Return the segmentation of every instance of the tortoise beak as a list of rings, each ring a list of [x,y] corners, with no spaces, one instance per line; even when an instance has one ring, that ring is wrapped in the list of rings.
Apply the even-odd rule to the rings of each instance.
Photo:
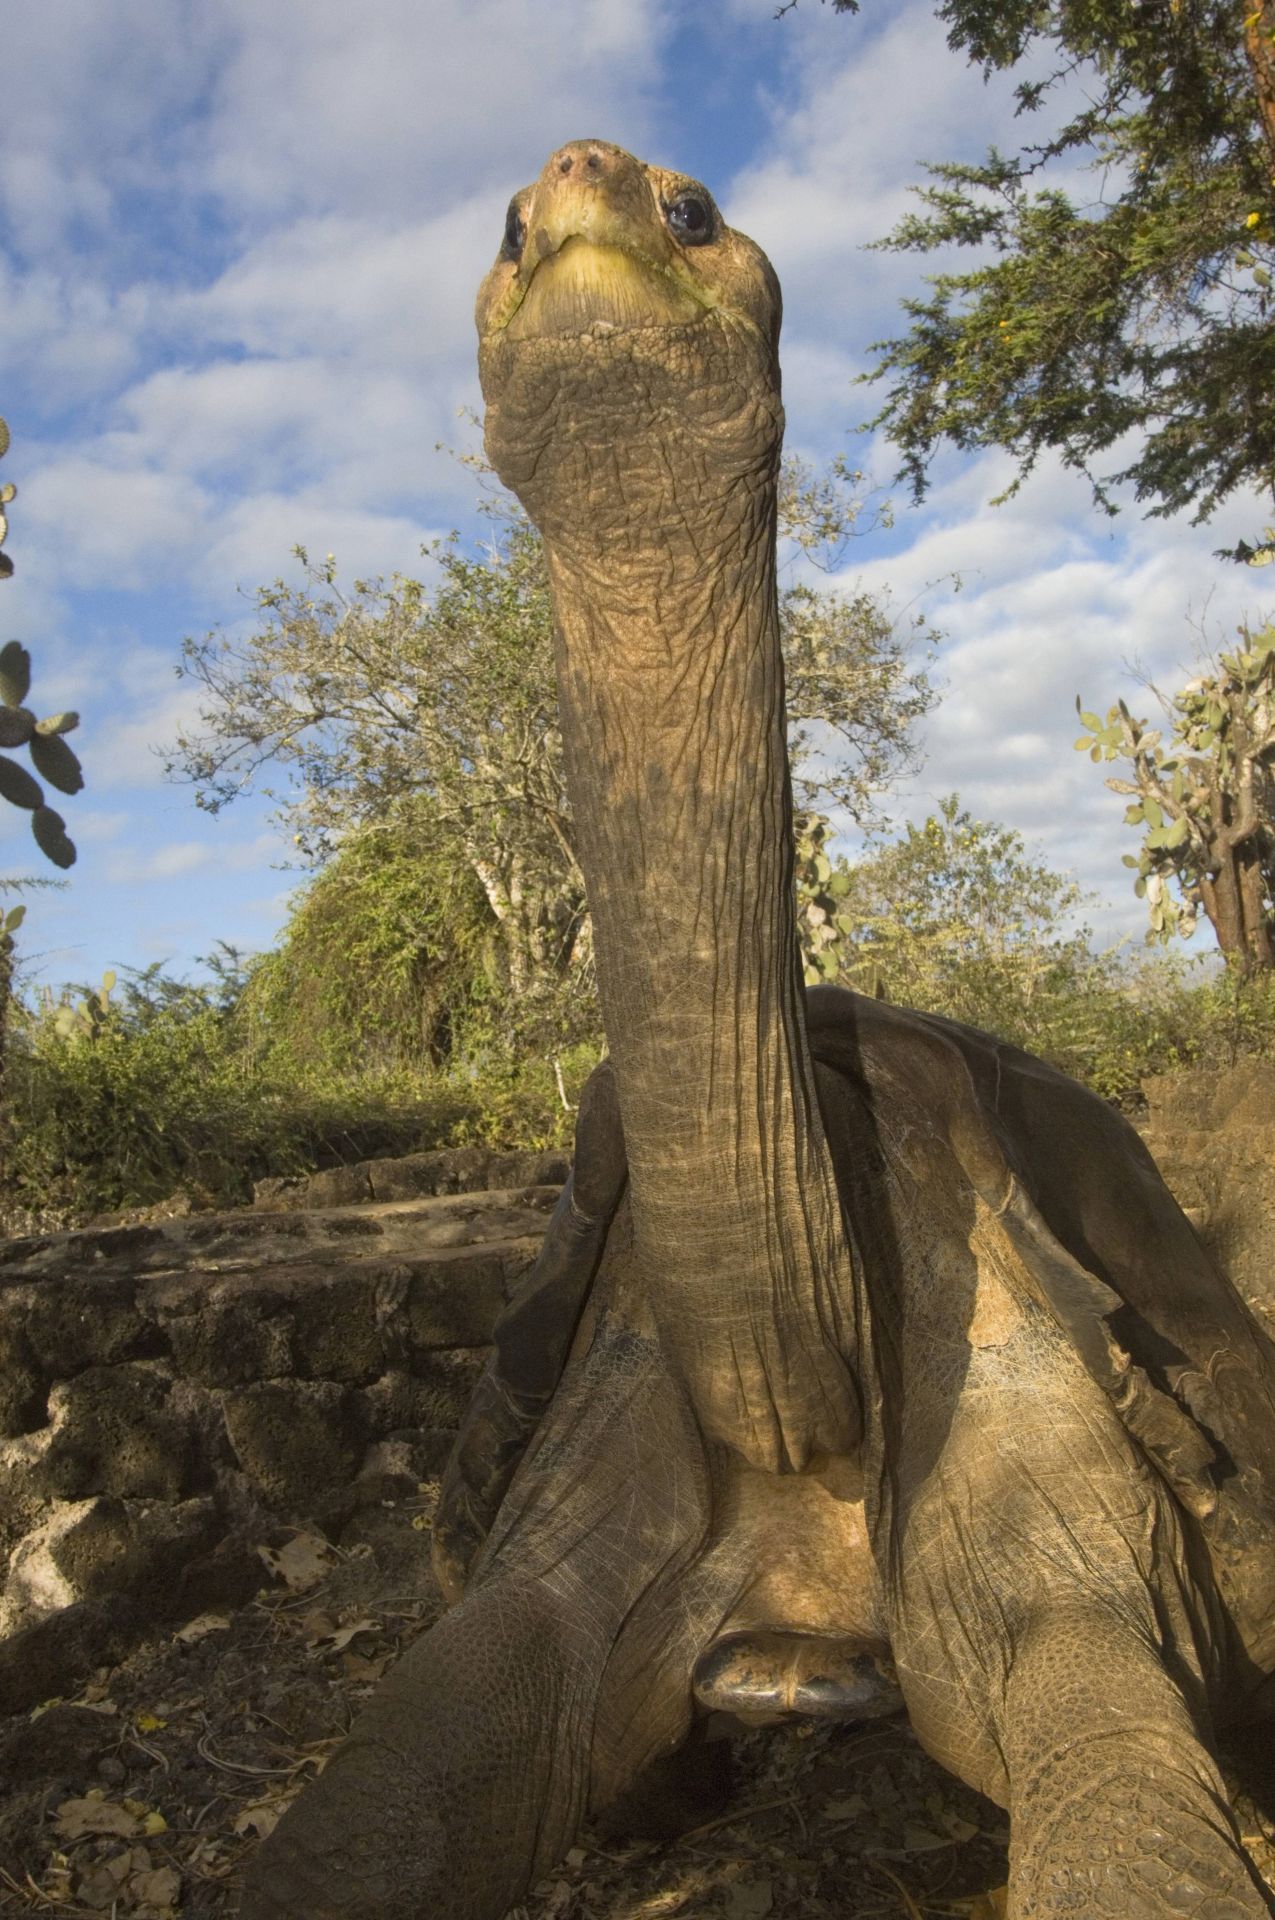
[[[702,316],[711,304],[685,274],[678,249],[665,228],[646,170],[629,154],[605,141],[587,140],[568,143],[551,155],[534,188],[525,214],[526,238],[519,261],[490,324],[508,330],[511,339],[582,333],[598,322],[611,327],[687,324]]]

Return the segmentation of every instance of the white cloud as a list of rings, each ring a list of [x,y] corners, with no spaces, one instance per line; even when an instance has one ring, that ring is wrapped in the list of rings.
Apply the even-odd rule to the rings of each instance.
[[[234,49],[217,76],[207,135],[210,180],[230,204],[275,217],[279,209],[341,208],[358,215],[418,214],[436,198],[439,184],[502,180],[512,192],[562,139],[595,131],[598,119],[639,132],[647,120],[644,97],[656,80],[661,33],[660,9],[642,0],[563,0],[551,10],[527,7],[524,0],[434,0],[425,12],[411,0],[371,0],[354,11],[341,0],[280,0],[264,11],[251,0],[222,0],[221,17],[231,25]]]
[[[267,832],[257,835],[249,842],[228,842],[222,837],[215,840],[185,840],[172,842],[141,855],[115,854],[106,863],[105,876],[112,884],[121,885],[177,880],[205,872],[223,873],[253,871],[281,857],[285,847],[279,834]]]
[[[366,513],[345,503],[337,489],[307,489],[298,495],[260,494],[235,502],[217,523],[195,575],[210,588],[215,582],[233,580],[249,592],[281,575],[288,579],[300,574],[291,552],[295,544],[305,546],[314,561],[335,552],[343,579],[403,572],[427,579],[434,570],[421,555],[421,548],[441,530],[400,515]],[[229,616],[251,621],[252,615],[242,604],[227,609]]]
[[[74,813],[74,839],[77,844],[105,844],[119,840],[132,821],[132,816],[126,811],[105,812],[100,810],[82,808],[77,806]]]
[[[49,459],[36,471],[23,496],[26,529],[55,559],[57,577],[63,586],[141,588],[153,584],[156,561],[167,567],[194,554],[213,518],[210,496],[190,477],[107,461],[100,449],[88,454],[70,453]]]
[[[155,680],[113,713],[101,708],[87,717],[77,746],[85,771],[86,788],[91,795],[114,791],[140,791],[163,785],[163,750],[170,746],[180,732],[197,726],[199,691],[191,682],[175,682],[169,662],[157,667]]]
[[[777,119],[772,149],[732,185],[726,214],[771,254],[803,333],[816,327],[858,354],[893,307],[900,286],[918,277],[915,258],[863,252],[865,245],[883,236],[914,203],[909,187],[923,179],[923,161],[978,155],[1008,122],[1009,81],[986,86],[950,48],[927,0],[910,0],[892,10],[884,29],[870,36],[858,25],[812,20],[795,41],[801,92],[798,106]]]
[[[189,293],[179,304],[180,317],[197,339],[234,344],[273,357],[299,353],[323,356],[328,362],[355,352],[375,366],[402,365],[421,375],[432,374],[439,359],[461,351],[472,356],[474,293],[498,246],[509,183],[495,179],[478,198],[468,193],[413,217],[394,217],[371,210],[361,215],[332,212],[301,218],[245,248],[210,287]]]

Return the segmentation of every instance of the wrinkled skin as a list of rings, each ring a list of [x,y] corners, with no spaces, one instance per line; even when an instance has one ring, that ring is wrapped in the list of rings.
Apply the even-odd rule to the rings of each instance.
[[[780,436],[777,285],[758,249],[725,226],[705,190],[593,140],[563,147],[518,200],[477,311],[489,454],[544,534],[554,592],[564,743],[595,932],[610,1064],[583,1102],[574,1174],[525,1293],[510,1311],[449,1471],[437,1542],[440,1576],[459,1604],[399,1665],[337,1756],[261,1849],[244,1897],[245,1920],[319,1916],[495,1920],[567,1846],[586,1807],[605,1805],[686,1737],[697,1703],[854,1716],[890,1709],[896,1683],[924,1746],[1011,1811],[1010,1915],[1251,1916],[1271,1910],[1239,1843],[1211,1748],[1216,1721],[1261,1714],[1275,1658],[1275,1353],[1200,1247],[1125,1123],[1073,1083],[985,1035],[829,990],[802,995],[791,903],[791,828],[774,589],[774,486]]]

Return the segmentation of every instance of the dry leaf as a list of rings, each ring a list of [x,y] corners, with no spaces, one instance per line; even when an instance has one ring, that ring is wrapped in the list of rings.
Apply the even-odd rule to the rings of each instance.
[[[99,1910],[111,1908],[119,1898],[124,1883],[133,1869],[132,1851],[126,1851],[112,1859],[96,1862],[82,1872],[77,1880],[76,1893],[80,1903]]]
[[[139,1904],[159,1909],[170,1909],[175,1906],[181,1889],[181,1876],[175,1868],[166,1865],[158,1868],[152,1868],[135,1875],[130,1882],[128,1891]]]
[[[313,1645],[329,1653],[339,1652],[346,1648],[355,1637],[367,1632],[380,1632],[380,1621],[369,1618],[364,1618],[350,1624],[332,1628],[315,1638]]]
[[[275,1803],[259,1802],[246,1807],[234,1818],[233,1829],[236,1834],[242,1836],[254,1835],[264,1840],[274,1829],[286,1808],[286,1803]]]
[[[150,1871],[150,1858],[145,1847],[125,1847],[122,1853],[116,1853],[108,1860],[96,1860],[86,1867],[75,1884],[75,1894],[84,1907],[115,1907],[124,1884],[132,1876]]]
[[[730,1920],[762,1920],[770,1913],[773,1902],[773,1890],[771,1881],[765,1878],[734,1882],[728,1890],[725,1910]]]
[[[299,1533],[279,1549],[259,1545],[256,1552],[271,1572],[284,1581],[291,1591],[302,1592],[319,1583],[330,1571],[335,1557],[328,1542],[313,1534]]]
[[[205,1613],[193,1619],[176,1632],[174,1637],[178,1642],[189,1644],[196,1642],[214,1632],[227,1631],[231,1625],[230,1615],[211,1613]]]
[[[56,1827],[59,1838],[72,1842],[87,1835],[113,1835],[124,1838],[132,1838],[138,1833],[138,1820],[125,1807],[97,1797],[89,1797],[64,1801],[56,1814]]]
[[[357,1684],[374,1684],[380,1680],[396,1656],[389,1652],[377,1657],[365,1657],[347,1650],[342,1657],[342,1671],[349,1680]]]

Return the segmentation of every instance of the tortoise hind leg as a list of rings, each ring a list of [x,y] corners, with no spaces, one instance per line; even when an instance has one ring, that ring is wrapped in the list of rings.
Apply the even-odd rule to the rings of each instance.
[[[1161,1920],[1167,1913],[1199,1920],[1259,1920],[1273,1910],[1242,1847],[1218,1768],[1194,1725],[1184,1694],[1166,1669],[1158,1646],[1113,1613],[1090,1605],[1036,1619],[1015,1644],[1005,1703],[1004,1747],[1010,1786],[1011,1842],[1008,1920],[1042,1920],[1051,1915],[1121,1916],[1121,1920]]]
[[[608,1060],[600,1063],[583,1088],[577,1117],[572,1171],[550,1221],[541,1250],[526,1279],[498,1321],[494,1335],[495,1348],[468,1407],[445,1471],[433,1538],[433,1566],[449,1605],[457,1601],[510,1483],[561,1378],[626,1181],[627,1165],[613,1071]]]

